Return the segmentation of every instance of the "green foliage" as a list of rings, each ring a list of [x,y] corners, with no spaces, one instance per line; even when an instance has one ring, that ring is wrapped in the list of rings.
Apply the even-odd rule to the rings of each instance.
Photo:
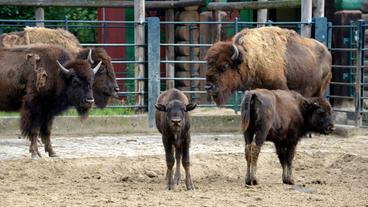
[[[64,19],[73,20],[97,20],[97,8],[81,8],[59,7],[47,7],[44,9],[45,15],[45,20],[66,20]],[[15,20],[19,19],[24,20],[35,20],[35,7],[24,7],[8,6],[4,6],[0,8],[0,19],[11,20]],[[80,42],[84,42],[93,43],[97,42],[97,34],[96,23],[91,24],[89,23],[68,23],[68,30],[75,34],[80,41]],[[2,32],[18,31],[22,30],[24,26],[35,26],[35,24],[25,24],[21,22],[16,24],[17,26],[10,26],[2,27]],[[65,27],[65,22],[61,23],[48,23],[44,25],[47,27],[53,28],[58,27]]]
[[[97,20],[97,9],[93,8],[78,8],[56,7],[46,7],[45,10],[45,19],[52,20],[61,20],[65,19],[70,20]],[[68,30],[77,36],[81,43],[82,42],[94,43],[97,42],[97,29],[94,27],[96,23],[91,24],[89,23],[68,23]],[[66,25],[62,22],[59,26],[63,27]]]

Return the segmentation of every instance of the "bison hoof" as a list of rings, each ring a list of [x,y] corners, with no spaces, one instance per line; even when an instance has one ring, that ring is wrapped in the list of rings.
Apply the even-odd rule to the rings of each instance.
[[[256,179],[250,180],[251,179],[247,180],[246,180],[245,184],[246,182],[246,185],[258,185],[258,181]]]
[[[284,182],[282,183],[290,185],[294,185],[295,183],[293,179],[287,179],[282,181]]]
[[[181,178],[180,174],[176,174],[174,178],[174,183],[177,185],[181,184],[180,183]]]
[[[172,184],[168,184],[166,188],[166,190],[174,190],[174,185]]]
[[[194,191],[195,189],[192,184],[191,186],[187,186],[187,191]]]
[[[49,157],[58,157],[58,156],[54,151],[53,153],[49,153]]]
[[[186,180],[186,189],[189,191],[194,190],[194,187],[192,182],[191,179],[187,179],[189,180]]]

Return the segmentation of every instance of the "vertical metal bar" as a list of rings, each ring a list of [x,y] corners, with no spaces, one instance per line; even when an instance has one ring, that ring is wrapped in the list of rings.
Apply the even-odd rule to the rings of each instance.
[[[327,18],[323,17],[317,17],[319,18],[315,18],[315,39],[319,41],[325,45],[327,46],[327,42],[328,26]]]
[[[66,16],[64,17],[64,21],[65,27],[64,25],[65,29],[66,30],[68,31],[69,30],[68,21],[68,17]]]
[[[148,110],[148,125],[151,129],[155,124],[155,109],[154,105],[160,93],[160,23],[159,18],[155,17],[149,17],[148,20],[147,44],[148,52]]]
[[[237,114],[238,110],[238,91],[235,91],[234,100],[234,107],[233,105],[235,113]],[[235,18],[234,21],[234,33],[236,34],[238,31],[238,18]]]
[[[316,40],[320,41],[322,43],[327,46],[328,44],[328,39],[327,41],[328,33],[328,23],[327,18],[323,17],[318,17],[316,18],[315,19],[315,25],[314,23],[315,29],[314,28],[315,33],[314,36]],[[330,95],[330,87],[328,86],[326,90],[324,95],[325,97],[329,97]]]
[[[188,26],[189,34],[189,44],[193,44],[194,43],[193,38],[193,26],[191,24]],[[194,49],[193,47],[189,47],[189,59],[190,61],[194,61]],[[190,77],[193,78],[195,73],[195,65],[193,64],[189,64],[190,70]],[[196,81],[192,80],[190,82],[190,91],[194,91],[195,89],[195,82]],[[195,102],[196,97],[194,93],[191,93],[191,101],[194,102]]]
[[[362,50],[362,43],[361,45],[363,31],[362,33],[362,31],[364,22],[360,21],[358,21],[357,28],[357,33],[355,34],[355,38],[357,47],[356,54],[356,62],[355,81],[355,126],[360,128],[361,124],[361,79],[362,73],[361,68],[361,64],[362,56],[361,58]]]
[[[359,56],[360,58],[359,62],[360,66],[360,84],[361,82],[360,91],[360,110],[359,108],[360,116],[360,121],[359,126],[361,127],[363,123],[362,113],[364,109],[364,74],[365,69],[364,64],[364,57],[365,50],[364,52],[365,42],[365,21],[361,19],[359,21],[360,33],[359,31],[360,38],[359,36],[360,46]]]

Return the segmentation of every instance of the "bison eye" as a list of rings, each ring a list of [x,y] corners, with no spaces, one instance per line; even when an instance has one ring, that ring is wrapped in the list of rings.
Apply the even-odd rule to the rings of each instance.
[[[224,64],[220,66],[220,70],[223,71],[224,71],[229,68],[229,64]]]
[[[77,79],[73,79],[72,84],[72,85],[77,86],[81,84],[81,81]]]
[[[98,73],[100,73],[101,74],[106,72],[106,68],[102,66],[101,66],[98,71]]]

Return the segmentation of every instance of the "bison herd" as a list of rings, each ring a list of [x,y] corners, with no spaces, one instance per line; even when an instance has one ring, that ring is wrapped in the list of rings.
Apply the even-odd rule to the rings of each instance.
[[[256,178],[257,160],[262,146],[265,141],[273,142],[282,167],[282,181],[286,184],[294,184],[292,176],[292,163],[298,141],[309,132],[328,134],[334,130],[331,114],[331,106],[323,96],[331,80],[331,55],[324,45],[315,40],[302,37],[292,30],[275,27],[263,27],[255,29],[245,29],[236,34],[231,41],[215,43],[207,52],[206,59],[208,65],[205,88],[217,105],[225,104],[229,95],[236,90],[245,90],[241,106],[241,131],[244,136],[247,167],[245,181],[247,185],[259,184]],[[54,117],[69,108],[74,107],[82,118],[86,117],[93,104],[100,108],[104,108],[111,97],[116,97],[119,90],[110,57],[103,48],[82,48],[73,34],[61,29],[27,28],[23,31],[4,34],[0,36],[0,60],[2,67],[0,71],[0,111],[19,111],[21,115],[21,131],[30,141],[30,151],[32,158],[41,157],[37,147],[38,135],[44,144],[45,150],[51,158],[56,156],[50,140],[51,129]],[[156,103],[156,127],[162,135],[167,167],[166,178],[169,191],[181,180],[180,165],[185,168],[185,182],[187,190],[193,190],[194,186],[191,180],[189,150],[191,139],[190,129],[191,124],[189,111],[195,109],[197,105],[189,102],[185,94],[177,89],[169,89],[160,95]],[[175,174],[172,172],[176,160]]]

